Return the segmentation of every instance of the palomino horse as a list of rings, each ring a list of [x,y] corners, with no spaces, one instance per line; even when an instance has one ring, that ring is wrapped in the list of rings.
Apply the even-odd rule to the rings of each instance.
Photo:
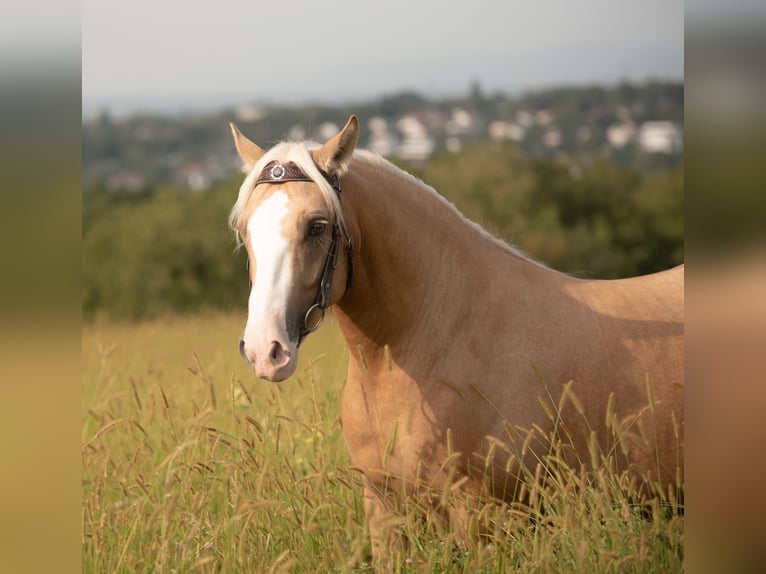
[[[359,125],[353,115],[341,132],[323,146],[284,142],[265,152],[231,125],[237,149],[248,172],[229,220],[248,252],[252,285],[247,322],[240,343],[240,352],[259,377],[281,382],[295,371],[301,340],[319,325],[325,308],[332,305],[351,355],[342,403],[342,429],[354,463],[364,471],[366,509],[375,551],[388,510],[384,490],[412,493],[416,484],[445,485],[448,457],[464,478],[465,489],[489,486],[492,496],[509,501],[518,495],[520,467],[534,468],[542,455],[523,433],[532,429],[549,438],[566,427],[574,461],[590,461],[594,442],[622,456],[622,466],[635,477],[679,489],[683,481],[683,266],[648,276],[619,280],[579,280],[544,267],[472,224],[430,187],[376,155],[355,149]],[[618,446],[608,444],[617,420],[623,425]]]

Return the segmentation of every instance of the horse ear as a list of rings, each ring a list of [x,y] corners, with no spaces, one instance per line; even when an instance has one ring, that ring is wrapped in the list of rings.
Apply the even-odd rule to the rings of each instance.
[[[243,162],[245,167],[248,171],[253,168],[256,163],[262,158],[265,153],[265,151],[256,144],[243,135],[238,129],[234,123],[230,123],[230,126],[236,148]]]
[[[344,128],[321,148],[312,152],[312,156],[318,167],[326,173],[331,174],[343,175],[347,170],[357,142],[359,130],[358,121],[355,115],[351,115]]]

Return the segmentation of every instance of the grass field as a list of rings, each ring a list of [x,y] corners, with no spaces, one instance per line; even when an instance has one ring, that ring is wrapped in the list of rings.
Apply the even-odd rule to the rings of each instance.
[[[193,318],[179,317],[139,324],[96,323],[83,328],[82,449],[83,481],[83,572],[362,572],[371,570],[369,537],[365,527],[360,474],[351,464],[340,432],[339,411],[348,355],[333,320],[305,342],[296,376],[278,385],[258,380],[240,359],[236,346],[244,323],[243,316],[221,314]],[[565,468],[543,486],[530,479],[532,499],[546,502],[525,508],[475,502],[468,526],[469,536],[459,539],[437,521],[421,520],[413,508],[405,507],[400,527],[412,540],[406,556],[390,565],[394,572],[682,572],[684,519],[651,499],[639,508],[626,494],[625,478],[602,472],[589,484],[580,472]],[[471,535],[481,524],[490,528],[485,536]]]

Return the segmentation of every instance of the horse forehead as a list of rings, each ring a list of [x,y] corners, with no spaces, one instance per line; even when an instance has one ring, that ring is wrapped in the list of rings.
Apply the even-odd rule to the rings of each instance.
[[[289,209],[291,213],[298,215],[312,210],[315,211],[323,207],[325,203],[323,195],[317,184],[310,182],[291,182],[284,184],[283,189],[287,195],[289,203]]]
[[[281,190],[274,190],[253,206],[246,218],[246,225],[248,233],[253,239],[252,244],[255,247],[277,234],[281,234],[282,223],[289,212],[288,207],[289,199],[286,193]]]
[[[320,188],[314,183],[306,181],[293,181],[282,184],[267,184],[266,191],[259,193],[253,193],[245,212],[245,220],[249,221],[258,210],[275,195],[280,194],[285,195],[287,213],[297,216],[308,211],[319,211],[326,205]]]
[[[283,238],[288,239],[297,232],[295,224],[305,213],[316,213],[322,209],[324,205],[321,193],[315,185],[308,182],[289,182],[282,185],[275,186],[259,196],[257,201],[251,202],[245,218],[248,233],[255,236],[263,236],[267,234],[273,234],[278,231]]]

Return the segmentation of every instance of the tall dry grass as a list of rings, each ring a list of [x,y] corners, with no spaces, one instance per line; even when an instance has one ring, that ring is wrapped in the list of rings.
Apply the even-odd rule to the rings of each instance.
[[[225,314],[194,318],[175,318],[135,325],[96,323],[83,331],[82,455],[83,467],[83,570],[89,572],[357,572],[371,570],[369,536],[365,525],[360,472],[351,465],[340,431],[339,416],[347,353],[332,321],[305,342],[296,376],[279,385],[257,380],[239,358],[236,345],[244,318]],[[390,562],[390,570],[406,572],[675,572],[682,571],[684,516],[670,510],[668,495],[640,495],[626,475],[612,471],[608,458],[597,461],[594,473],[566,466],[555,446],[548,452],[547,472],[527,470],[525,504],[503,505],[466,495],[458,488],[437,493],[443,514],[464,512],[467,519],[461,533],[433,513],[424,512],[417,499],[401,502],[401,520],[394,526],[410,540],[407,550]]]

